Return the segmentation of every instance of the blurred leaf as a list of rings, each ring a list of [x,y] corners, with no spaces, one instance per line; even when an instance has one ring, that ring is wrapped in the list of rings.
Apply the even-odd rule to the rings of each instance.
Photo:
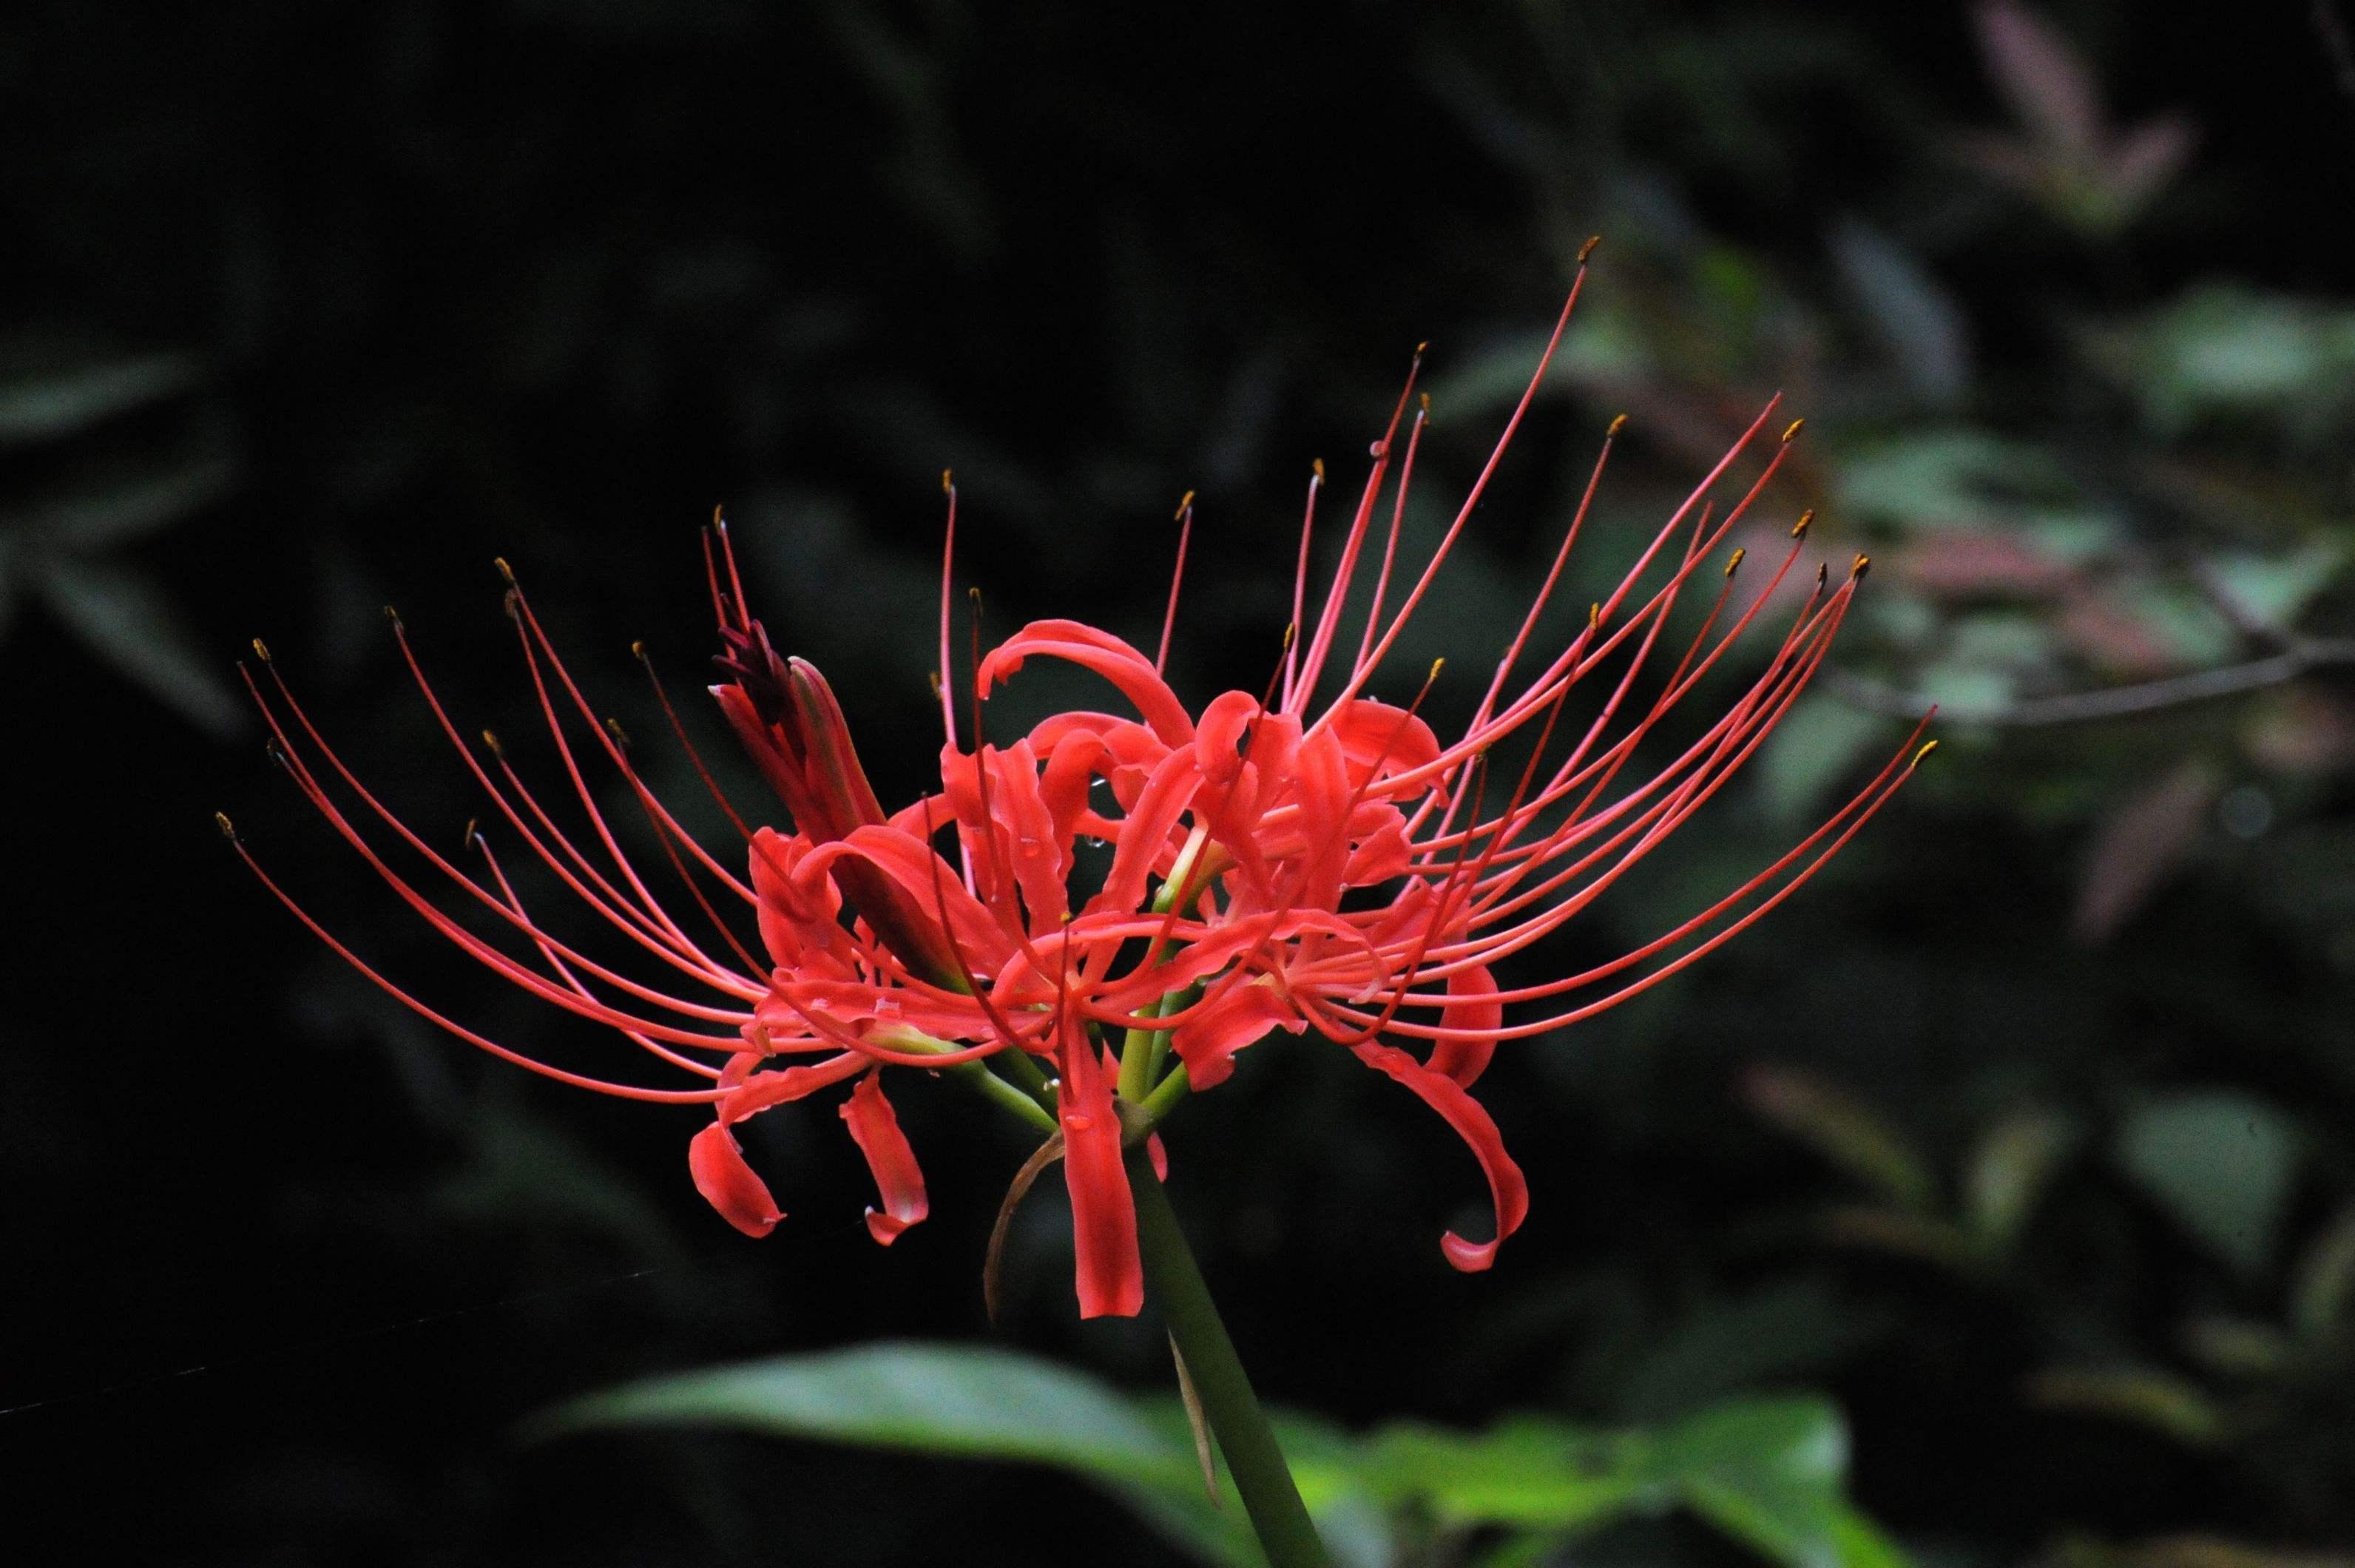
[[[1465,419],[1511,407],[1525,389],[1545,347],[1547,333],[1523,333],[1491,341],[1472,350],[1428,384],[1435,420]]]
[[[1753,1111],[1810,1146],[1826,1159],[1906,1209],[1928,1213],[1936,1208],[1936,1182],[1927,1164],[1903,1136],[1865,1104],[1828,1083],[1797,1071],[1760,1066],[1744,1078],[1743,1093]]]
[[[1971,379],[1962,312],[1913,254],[1862,221],[1849,217],[1836,226],[1829,243],[1844,282],[1861,305],[1910,389],[1934,409],[1949,409],[1960,400]]]
[[[1897,1321],[1885,1311],[1844,1299],[1822,1280],[1799,1278],[1774,1282],[1706,1300],[1651,1345],[1636,1364],[1620,1377],[1614,1405],[1630,1416],[1649,1419],[1681,1413],[1746,1390],[1786,1382],[1849,1357],[1888,1332]]]
[[[1817,817],[1824,799],[1868,754],[1886,748],[1891,733],[1890,720],[1828,697],[1810,695],[1795,702],[1771,734],[1755,763],[1756,784],[1764,812],[1773,823],[1788,826]]]
[[[1848,1434],[1837,1411],[1822,1401],[1793,1399],[1750,1401],[1700,1414],[1662,1435],[1657,1458],[1659,1473],[1697,1512],[1776,1561],[1800,1568],[1882,1568],[1905,1561],[1896,1546],[1843,1501],[1842,1486],[1849,1460]]]
[[[2199,1446],[2217,1442],[2223,1432],[2223,1415],[2202,1389],[2171,1373],[2147,1368],[2120,1369],[2056,1369],[2039,1373],[2030,1381],[2030,1399],[2046,1407],[2104,1416],[2152,1429],[2189,1445]]]
[[[1835,1245],[1866,1248],[1919,1261],[1959,1272],[1971,1272],[1981,1260],[1967,1235],[1945,1219],[1891,1209],[1850,1206],[1834,1209],[1824,1215],[1819,1224],[1824,1240]]]
[[[55,544],[78,550],[89,550],[124,541],[154,531],[216,500],[231,487],[238,467],[227,455],[214,454],[195,459],[175,468],[129,480],[112,480],[38,501],[16,516],[16,525]]]
[[[2337,540],[2317,541],[2289,555],[2274,558],[2238,556],[2209,562],[2206,572],[2212,586],[2246,622],[2277,631],[2289,631],[2309,603],[2333,580],[2349,557],[2348,546]]]
[[[1923,667],[1913,681],[1913,689],[1937,705],[1940,718],[1945,722],[1965,724],[1983,717],[2000,714],[2010,706],[2018,685],[2013,674],[1964,660],[1942,659]]]
[[[2034,13],[2010,0],[1983,0],[1973,12],[1981,53],[2016,117],[2047,146],[2063,155],[2090,155],[2101,137],[2103,118],[2099,90],[2079,54],[2055,27]]]
[[[1557,1423],[1533,1419],[1504,1423],[1481,1434],[1464,1434],[1407,1423],[1384,1428],[1367,1443],[1359,1472],[1373,1493],[1394,1505],[1420,1504],[1449,1528],[1490,1524],[1569,1529],[1616,1518],[1641,1503],[1659,1501],[1657,1484],[1628,1439],[1614,1435],[1579,1432]]]
[[[2191,291],[2127,330],[2118,347],[2146,415],[2162,433],[2174,433],[2211,414],[2283,415],[2308,430],[2345,403],[2347,373],[2355,366],[2355,311],[2291,295],[2265,293],[2232,284],[2211,284]]]
[[[1983,1136],[1973,1151],[1965,1176],[1965,1214],[1973,1238],[1994,1253],[2007,1250],[2015,1241],[2074,1139],[2074,1130],[2066,1118],[2051,1111],[2031,1111],[2006,1117]]]
[[[929,1454],[1054,1467],[1094,1482],[1135,1504],[1214,1561],[1243,1564],[1258,1561],[1239,1512],[1221,1513],[1205,1496],[1189,1448],[1145,1420],[1117,1392],[1090,1377],[1039,1358],[986,1347],[882,1343],[817,1354],[788,1356],[646,1380],[579,1399],[533,1419],[526,1433],[536,1439],[591,1430],[688,1425]]]
[[[52,612],[119,670],[136,680],[199,728],[216,735],[236,734],[246,723],[243,709],[196,648],[173,609],[149,578],[135,570],[103,559],[50,556],[38,563],[43,597]]]
[[[2080,941],[2104,943],[2142,906],[2190,849],[2221,785],[2214,770],[2204,759],[2190,759],[2108,809],[2095,827],[2080,880],[2072,929]]]
[[[888,1448],[1049,1465],[1122,1480],[1199,1487],[1191,1456],[1142,1421],[1115,1392],[1096,1381],[1042,1359],[987,1347],[887,1342],[816,1354],[788,1356],[649,1379],[575,1400],[535,1420],[529,1430],[538,1439],[590,1429],[664,1425],[709,1425]]]
[[[1497,1527],[1572,1532],[1629,1514],[1684,1507],[1792,1568],[1889,1568],[1901,1561],[1877,1531],[1843,1500],[1849,1444],[1838,1413],[1817,1400],[1759,1400],[1722,1405],[1662,1429],[1596,1433],[1542,1419],[1509,1420],[1477,1435],[1401,1423],[1358,1440],[1295,1414],[1275,1418],[1288,1461],[1339,1563],[1369,1568],[1393,1560],[1398,1547],[1375,1506],[1455,1531]],[[1096,1380],[1036,1358],[990,1348],[898,1343],[774,1359],[644,1381],[579,1399],[533,1419],[524,1430],[534,1440],[587,1431],[692,1425],[936,1455],[1052,1466],[1105,1487],[1212,1562],[1249,1565],[1262,1561],[1240,1509],[1219,1509],[1203,1493],[1179,1403],[1163,1399],[1132,1402]]]
[[[1587,1433],[1550,1421],[1521,1420],[1469,1436],[1412,1424],[1387,1428],[1369,1443],[1365,1474],[1369,1488],[1399,1506],[1422,1509],[1459,1527],[1503,1524],[1550,1532],[1572,1532],[1636,1510],[1651,1514],[1683,1506],[1780,1563],[1879,1568],[1903,1562],[1894,1546],[1845,1502],[1842,1491],[1849,1457],[1847,1432],[1838,1412],[1819,1400],[1745,1400],[1716,1407],[1666,1427],[1619,1433]]]
[[[194,383],[198,367],[193,360],[173,355],[149,355],[24,376],[0,386],[0,442],[23,443],[57,439],[133,409],[172,396]]]
[[[2195,1236],[2243,1272],[2257,1273],[2271,1256],[2298,1157],[2296,1129],[2289,1118],[2266,1103],[2240,1093],[2220,1090],[2189,1092],[2149,1100],[2131,1112],[2118,1130],[2115,1152],[2120,1166]]]
[[[2355,1208],[2342,1212],[2307,1248],[2299,1262],[2293,1284],[2290,1317],[2296,1329],[2309,1339],[2321,1338],[2339,1328],[2355,1299]]]
[[[1838,476],[1839,504],[1858,517],[1913,528],[1971,525],[2004,531],[2019,526],[2023,509],[2046,508],[2070,495],[2064,475],[2048,451],[1971,427],[1932,427],[1890,439],[1843,455]]]
[[[2185,1348],[2210,1370],[2222,1374],[2247,1379],[2270,1377],[2281,1371],[2288,1359],[2292,1349],[2288,1338],[2275,1325],[2230,1317],[2206,1317],[2189,1324],[2184,1336]]]

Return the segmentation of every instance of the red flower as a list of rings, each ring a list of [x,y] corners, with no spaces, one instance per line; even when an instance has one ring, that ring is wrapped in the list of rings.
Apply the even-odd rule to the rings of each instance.
[[[1033,658],[1062,659],[1103,677],[1129,710],[1060,712],[1006,746],[958,735],[954,681],[943,676],[940,789],[888,816],[865,776],[838,703],[812,666],[778,656],[749,612],[724,524],[707,564],[723,644],[716,700],[792,821],[755,829],[721,799],[747,846],[741,871],[695,841],[642,781],[614,728],[599,723],[518,588],[507,602],[555,750],[589,826],[590,843],[567,835],[487,734],[480,753],[463,741],[393,623],[431,709],[513,836],[602,922],[669,974],[657,985],[591,958],[527,912],[482,834],[479,873],[453,865],[384,808],[339,760],[261,652],[272,686],[252,685],[289,775],[400,897],[459,946],[543,1000],[608,1027],[699,1084],[662,1090],[591,1077],[527,1059],[442,1016],[378,974],[265,880],[303,921],[391,995],[458,1036],[540,1073],[611,1093],[712,1107],[688,1154],[695,1186],[739,1230],[764,1235],[783,1212],[741,1154],[733,1127],[770,1107],[851,1082],[840,1113],[879,1189],[868,1229],[885,1245],[927,1214],[925,1183],[881,1084],[885,1067],[963,1068],[1062,1139],[1082,1315],[1134,1314],[1143,1292],[1124,1149],[1184,1092],[1217,1086],[1244,1047],[1278,1033],[1335,1041],[1427,1103],[1465,1140],[1487,1177],[1497,1220],[1491,1240],[1444,1239],[1455,1267],[1483,1269],[1527,1213],[1527,1186],[1472,1090],[1499,1042],[1562,1029],[1660,982],[1747,927],[1807,880],[1888,799],[1924,752],[1900,751],[1849,804],[1758,876],[1649,944],[1584,972],[1508,983],[1497,970],[1579,914],[1719,792],[1788,709],[1821,663],[1865,573],[1862,557],[1836,587],[1820,570],[1747,689],[1666,761],[1633,776],[1636,752],[1773,604],[1805,546],[1806,516],[1764,592],[1734,600],[1735,550],[1665,679],[1655,677],[1672,613],[1782,464],[1795,423],[1721,514],[1705,498],[1770,427],[1772,403],[1642,548],[1623,581],[1563,644],[1544,640],[1545,613],[1587,515],[1617,421],[1540,589],[1454,740],[1368,690],[1456,543],[1535,391],[1535,378],[1438,547],[1401,591],[1400,524],[1425,417],[1402,395],[1373,459],[1313,622],[1305,578],[1324,470],[1312,482],[1283,663],[1263,696],[1228,691],[1192,711],[1162,678],[1178,595],[1174,582],[1157,657],[1079,621],[1035,622],[976,659],[974,708]],[[625,782],[696,912],[656,896],[595,805],[573,734],[581,732]],[[506,940],[496,943],[442,909],[377,848],[382,833],[399,839]],[[1100,887],[1071,886],[1082,840],[1114,847]],[[1600,679],[1603,698],[1582,725],[1561,726],[1572,688]],[[1508,788],[1489,775],[1487,758],[1508,741],[1525,754]],[[942,671],[948,673],[954,491],[940,625]],[[1377,504],[1398,466],[1379,566],[1369,568]],[[759,953],[722,911],[749,910]]]

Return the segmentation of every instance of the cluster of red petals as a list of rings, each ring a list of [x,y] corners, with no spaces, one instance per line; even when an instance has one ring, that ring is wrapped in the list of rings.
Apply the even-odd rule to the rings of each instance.
[[[723,527],[709,568],[724,645],[716,698],[737,737],[787,808],[793,830],[748,827],[734,867],[698,844],[640,779],[615,726],[600,723],[518,590],[508,603],[555,750],[588,829],[568,834],[492,742],[470,746],[417,671],[431,709],[513,837],[623,940],[671,973],[652,985],[569,944],[527,911],[481,835],[479,870],[459,868],[408,828],[347,770],[280,680],[253,687],[294,782],[401,898],[459,946],[549,1003],[608,1027],[698,1083],[664,1091],[590,1077],[525,1058],[424,1007],[288,905],[386,990],[468,1040],[549,1076],[637,1099],[707,1104],[714,1115],[688,1149],[695,1185],[741,1231],[766,1234],[783,1211],[740,1149],[735,1126],[773,1106],[849,1083],[840,1114],[878,1188],[868,1228],[886,1245],[927,1214],[925,1186],[880,1074],[1025,1052],[1051,1083],[1072,1210],[1082,1314],[1135,1314],[1143,1300],[1120,1103],[1143,1098],[1178,1063],[1198,1093],[1226,1080],[1240,1050],[1278,1032],[1334,1041],[1424,1102],[1465,1140],[1487,1179],[1496,1221],[1487,1240],[1444,1237],[1456,1268],[1484,1269],[1527,1214],[1527,1184],[1473,1091],[1500,1041],[1561,1029],[1657,983],[1743,930],[1809,878],[1902,784],[1921,754],[1902,749],[1838,811],[1757,877],[1652,941],[1585,971],[1508,985],[1497,967],[1576,917],[1724,787],[1809,684],[1853,600],[1864,566],[1780,592],[1804,549],[1804,518],[1765,587],[1740,600],[1720,550],[1785,459],[1770,405],[1641,548],[1621,583],[1551,642],[1540,635],[1611,448],[1609,438],[1539,592],[1453,739],[1368,689],[1451,551],[1529,402],[1527,393],[1437,549],[1412,574],[1399,559],[1400,523],[1425,418],[1401,396],[1348,520],[1316,613],[1306,592],[1321,468],[1303,523],[1294,628],[1266,693],[1226,692],[1192,709],[1165,682],[1160,657],[1076,620],[1032,623],[976,660],[975,705],[1034,659],[1079,665],[1119,696],[1113,709],[1059,712],[1005,745],[958,733],[954,682],[944,678],[940,788],[888,815],[861,773],[842,713],[815,669],[778,656],[748,611]],[[653,891],[592,800],[583,750],[620,773],[700,919],[684,920]],[[1665,745],[1654,731],[1753,628],[1772,616],[1764,668],[1693,736]],[[1080,845],[1113,847],[1100,885],[1074,889]],[[1754,447],[1767,454],[1721,508],[1710,496]],[[389,833],[431,868],[430,879],[398,870],[378,845]],[[462,923],[419,884],[455,884],[478,918]],[[1671,612],[1692,598],[1708,605],[1671,639]],[[1565,699],[1581,685],[1600,695],[1571,722]],[[945,565],[940,668],[952,669]],[[753,943],[720,911],[730,902],[752,915]]]

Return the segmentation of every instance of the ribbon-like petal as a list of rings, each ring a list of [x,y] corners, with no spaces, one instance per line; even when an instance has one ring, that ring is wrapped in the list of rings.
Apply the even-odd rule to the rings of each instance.
[[[716,1121],[694,1136],[689,1148],[689,1168],[695,1187],[721,1216],[741,1232],[756,1239],[767,1235],[784,1216],[766,1186],[746,1162],[735,1137],[725,1124]]]
[[[1450,1264],[1462,1272],[1479,1272],[1492,1265],[1497,1248],[1525,1220],[1528,1208],[1527,1182],[1519,1168],[1504,1148],[1500,1136],[1489,1114],[1451,1077],[1427,1068],[1399,1048],[1369,1043],[1353,1048],[1360,1060],[1409,1089],[1442,1115],[1465,1142],[1481,1166],[1489,1185],[1497,1221],[1497,1237],[1486,1243],[1473,1243],[1450,1231],[1442,1239],[1442,1250]]]
[[[1133,1317],[1142,1308],[1144,1285],[1133,1199],[1123,1160],[1121,1126],[1109,1080],[1093,1042],[1074,1024],[1067,1024],[1059,1055],[1061,1081],[1061,1128],[1065,1143],[1065,1169],[1074,1227],[1076,1291],[1082,1317]]]
[[[1492,1030],[1502,1028],[1504,1006],[1495,999],[1499,988],[1489,966],[1481,965],[1457,971],[1448,976],[1446,988],[1452,1000],[1442,1009],[1442,1025],[1449,1029]],[[1496,1048],[1496,1040],[1470,1040],[1446,1038],[1435,1043],[1425,1065],[1468,1089],[1487,1068]]]
[[[928,1217],[928,1199],[922,1175],[913,1151],[880,1087],[879,1072],[871,1072],[862,1078],[839,1112],[865,1158],[877,1184],[882,1208],[868,1207],[865,1221],[876,1243],[888,1246],[904,1231]]]

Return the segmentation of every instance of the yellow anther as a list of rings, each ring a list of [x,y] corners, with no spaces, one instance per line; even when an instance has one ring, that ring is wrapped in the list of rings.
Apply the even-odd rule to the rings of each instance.
[[[1802,418],[1793,421],[1782,434],[1781,441],[1786,444],[1795,439],[1802,431],[1806,422],[1806,419]]]
[[[516,584],[516,576],[510,565],[504,557],[496,557],[495,565],[505,581],[512,587]]]
[[[643,640],[634,640],[631,645],[631,650],[634,657],[643,662],[648,659],[648,655],[645,645]]]
[[[1428,339],[1418,343],[1414,351],[1415,357],[1419,359],[1424,355],[1429,347]]]
[[[1851,573],[1853,580],[1861,581],[1869,570],[1871,559],[1864,553],[1858,553],[1854,558]]]
[[[1828,563],[1819,564],[1816,588],[1819,592],[1825,588],[1828,582]]]
[[[1918,766],[1923,760],[1938,747],[1941,742],[1936,739],[1933,739],[1923,744],[1914,753],[1908,765],[1909,769]]]
[[[1194,502],[1197,493],[1189,488],[1181,498],[1173,516],[1173,520],[1182,519]]]
[[[225,813],[218,812],[214,814],[216,822],[222,835],[232,842],[236,841],[237,834],[230,818]]]
[[[954,493],[953,469],[945,468],[942,471],[941,484],[944,493]]]
[[[1614,416],[1606,430],[1606,439],[1613,439],[1619,435],[1626,425],[1629,416],[1624,412]]]
[[[1320,483],[1325,481],[1327,475],[1324,459],[1318,458],[1313,461],[1313,469],[1315,479]]]
[[[608,717],[604,722],[608,731],[622,749],[628,750],[632,748],[632,742],[617,718]]]
[[[1583,243],[1577,253],[1576,261],[1578,265],[1583,266],[1601,241],[1601,235],[1596,235],[1592,237]]]
[[[1802,512],[1790,531],[1790,537],[1795,539],[1804,539],[1816,515],[1815,508],[1807,508]]]
[[[260,660],[266,665],[272,662],[272,656],[265,643],[257,636],[250,643],[255,654]]]
[[[1724,576],[1730,580],[1741,565],[1746,554],[1746,549],[1738,547],[1732,554],[1724,569]]]
[[[1599,602],[1591,603],[1588,628],[1590,633],[1596,632],[1599,628],[1600,605]]]
[[[482,738],[485,745],[495,757],[504,761],[505,757],[504,749],[495,733],[486,728],[482,732]]]
[[[382,607],[384,615],[397,631],[405,631],[405,624],[395,606],[387,604]]]

